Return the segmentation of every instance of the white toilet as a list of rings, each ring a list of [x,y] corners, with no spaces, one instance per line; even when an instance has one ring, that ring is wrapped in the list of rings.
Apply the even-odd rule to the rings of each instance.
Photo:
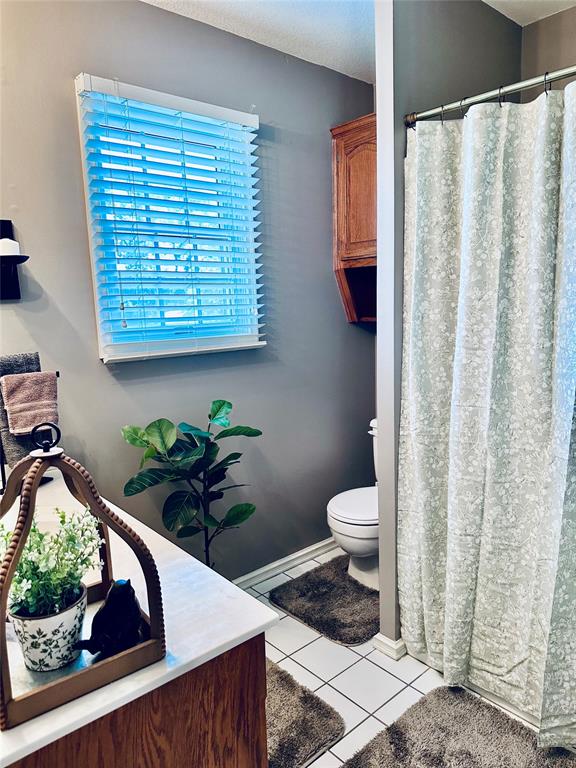
[[[367,487],[356,488],[341,493],[332,498],[327,505],[327,520],[334,539],[339,546],[350,555],[348,571],[349,575],[367,587],[378,590],[378,533],[379,529],[378,514],[377,485]],[[373,446],[374,464],[377,478],[377,449],[376,445],[377,423],[375,418],[370,423],[370,434],[373,438]]]

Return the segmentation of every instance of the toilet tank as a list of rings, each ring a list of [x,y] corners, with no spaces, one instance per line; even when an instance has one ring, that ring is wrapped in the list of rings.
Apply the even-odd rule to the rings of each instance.
[[[373,439],[373,451],[374,469],[377,483],[378,479],[378,473],[377,432],[377,420],[376,418],[372,420],[371,419],[369,433]]]

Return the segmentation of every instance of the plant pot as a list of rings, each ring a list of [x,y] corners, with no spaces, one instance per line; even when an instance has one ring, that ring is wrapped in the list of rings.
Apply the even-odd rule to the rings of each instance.
[[[81,652],[75,647],[81,636],[83,624],[87,603],[87,594],[86,587],[82,584],[82,594],[76,602],[63,611],[44,617],[23,617],[10,613],[10,618],[22,650],[25,664],[28,669],[36,672],[56,670],[77,659]]]

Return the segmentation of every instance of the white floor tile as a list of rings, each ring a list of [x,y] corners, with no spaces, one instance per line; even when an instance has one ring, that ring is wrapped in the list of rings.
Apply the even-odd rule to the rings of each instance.
[[[331,681],[331,685],[367,711],[372,713],[398,693],[405,687],[405,683],[395,678],[387,672],[366,659],[362,659],[354,666],[343,672]]]
[[[322,679],[328,681],[351,665],[358,661],[359,657],[353,651],[322,637],[293,655],[293,659]],[[283,619],[281,624],[288,619]]]
[[[288,615],[266,632],[266,640],[286,655],[291,655],[296,651],[319,637],[318,633]]]
[[[341,555],[346,554],[340,547],[336,547],[336,548],[316,557],[315,560],[320,563],[325,563]]]
[[[310,765],[309,768],[338,768],[342,765],[342,761],[329,752],[327,752],[319,758]]]
[[[358,726],[330,749],[336,756],[343,760],[348,760],[385,728],[384,724],[375,718],[370,717]]]
[[[268,607],[275,611],[281,618],[287,614],[274,604],[264,595],[260,595],[257,599]]]
[[[405,682],[410,683],[429,669],[425,664],[414,658],[408,655],[403,656],[400,660],[395,660],[378,650],[374,650],[367,658],[376,664]]]
[[[291,578],[295,578],[313,569],[318,567],[318,563],[314,560],[310,560],[300,564],[286,571],[286,572]]]
[[[388,702],[381,708],[375,712],[375,716],[385,724],[389,725],[399,718],[404,712],[421,698],[423,694],[410,687],[407,687]]]
[[[322,680],[314,675],[313,674],[290,658],[286,658],[278,664],[279,666],[293,676],[297,682],[309,689],[314,691],[324,684]]]
[[[280,585],[290,580],[291,577],[284,573],[282,573],[275,576],[265,580],[257,584],[253,585],[253,589],[260,594],[267,594],[271,590]]]
[[[267,658],[276,663],[280,662],[284,657],[285,659],[285,654],[284,654],[273,646],[266,642],[266,654]]]
[[[340,693],[328,685],[325,685],[314,692],[338,712],[344,720],[347,733],[368,717],[367,713]]]
[[[371,653],[374,649],[373,641],[371,640],[359,645],[353,645],[347,646],[352,650],[358,654],[362,656],[366,656]]]
[[[443,677],[440,673],[433,669],[429,669],[425,673],[416,679],[412,684],[412,686],[423,693],[428,693],[438,687],[445,685]]]

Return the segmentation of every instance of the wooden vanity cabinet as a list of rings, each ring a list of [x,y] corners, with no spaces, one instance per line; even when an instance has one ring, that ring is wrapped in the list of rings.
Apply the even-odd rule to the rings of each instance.
[[[376,114],[370,114],[332,129],[333,167],[333,254],[334,270],[348,322],[376,323],[376,192]]]

